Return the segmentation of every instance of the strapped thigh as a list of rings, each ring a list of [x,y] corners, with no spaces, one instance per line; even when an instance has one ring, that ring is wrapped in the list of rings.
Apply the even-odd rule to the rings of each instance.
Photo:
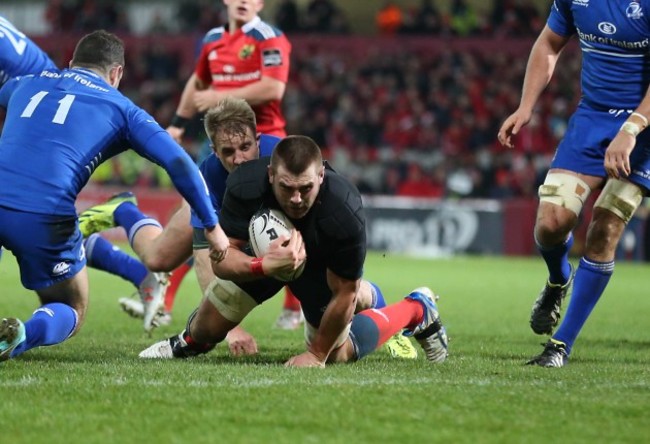
[[[561,206],[570,210],[578,216],[579,216],[583,206],[591,191],[589,185],[577,176],[565,173],[549,173],[546,177],[545,182],[538,188],[538,194],[541,202],[546,202]]]
[[[627,224],[643,200],[644,192],[640,187],[626,180],[614,179],[609,179],[595,203],[594,207],[604,208],[612,212],[622,219]]]
[[[239,323],[243,320],[250,311],[258,305],[256,301],[247,293],[231,281],[223,280],[219,278],[215,278],[209,285],[205,292],[205,296],[215,307],[223,317],[232,322]]]

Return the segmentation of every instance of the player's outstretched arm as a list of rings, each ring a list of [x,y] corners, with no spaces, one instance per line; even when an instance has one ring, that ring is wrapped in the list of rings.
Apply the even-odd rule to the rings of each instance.
[[[356,299],[361,279],[353,280],[347,279],[337,275],[328,269],[327,274],[328,285],[332,292],[332,298],[324,313],[318,330],[307,351],[288,360],[285,366],[306,367],[324,367],[330,354],[334,349],[338,339],[351,321],[356,307]]]
[[[512,136],[517,134],[530,120],[535,105],[539,97],[551,79],[558,59],[569,38],[561,36],[552,31],[547,25],[539,35],[530,53],[523,84],[521,101],[518,109],[505,120],[498,133],[498,139],[503,146],[513,148]]]

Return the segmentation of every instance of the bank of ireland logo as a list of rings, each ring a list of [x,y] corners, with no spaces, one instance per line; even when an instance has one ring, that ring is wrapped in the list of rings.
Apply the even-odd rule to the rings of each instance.
[[[610,35],[615,34],[617,30],[617,29],[615,25],[609,22],[601,22],[598,24],[598,28],[603,34]]]
[[[628,18],[634,19],[638,19],[642,18],[644,14],[640,5],[638,2],[631,2],[626,9],[626,14]]]

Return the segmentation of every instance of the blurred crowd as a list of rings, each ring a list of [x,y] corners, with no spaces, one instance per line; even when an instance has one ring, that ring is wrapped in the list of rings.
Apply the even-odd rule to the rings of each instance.
[[[331,35],[327,38],[314,37],[311,32],[336,34],[344,31],[345,18],[330,0],[312,0],[300,11],[293,0],[283,0],[275,11],[277,24],[285,31],[311,31],[289,35],[293,45],[291,75],[283,103],[289,134],[307,134],[318,142],[335,168],[353,180],[364,193],[435,197],[499,197],[534,196],[578,99],[580,58],[565,54],[529,125],[517,135],[515,150],[502,149],[495,138],[500,124],[518,105],[528,52],[543,21],[526,0],[495,0],[490,21],[472,20],[475,25],[457,27],[455,15],[439,14],[432,1],[423,0],[418,10],[401,11],[400,25],[391,30],[399,36],[372,37]],[[160,21],[155,27],[163,34],[182,32],[174,37],[156,39],[154,30],[146,37],[127,37],[127,70],[120,89],[166,127],[173,116],[184,85],[192,71],[199,35],[189,30],[207,29],[224,22],[223,3],[204,0],[185,0],[178,5],[178,30]],[[115,2],[99,0],[51,0],[46,15],[66,32],[102,28],[128,32],[126,19],[115,10]],[[92,180],[102,183],[136,186],[170,186],[164,174],[138,156],[122,154],[98,170]],[[188,131],[186,150],[195,156],[204,142],[200,119],[196,119]],[[40,42],[60,66],[65,65],[71,54],[48,39]],[[453,0],[450,12],[473,14],[463,0]],[[387,1],[380,13],[393,5]]]
[[[477,12],[473,5],[465,0],[452,0],[446,9],[440,9],[433,0],[413,0],[412,6],[404,7],[395,2],[388,0],[383,3],[378,2],[374,19],[379,34],[394,34],[456,36],[486,35],[515,37],[536,35],[544,25],[545,17],[540,12],[534,0],[491,0],[488,14]],[[84,32],[101,28],[116,32],[130,32],[130,21],[126,14],[127,8],[112,0],[48,0],[45,17],[50,29],[65,32],[77,31]],[[355,33],[354,25],[334,0],[310,0],[301,5],[295,0],[279,0],[272,11],[273,17],[264,17],[289,35],[300,33],[345,34]],[[155,16],[147,32],[152,33],[205,32],[219,23],[224,23],[226,15],[224,2],[211,0],[182,0],[174,3],[174,12],[167,17]]]
[[[579,97],[578,75],[580,59],[565,57],[531,121],[516,137],[514,150],[503,149],[495,138],[502,120],[518,106],[526,59],[525,54],[513,54],[511,49],[497,49],[485,42],[475,41],[459,51],[444,45],[437,51],[412,49],[406,38],[391,54],[386,47],[362,41],[357,44],[371,48],[362,55],[358,52],[343,56],[334,48],[317,48],[307,56],[294,58],[293,73],[285,101],[289,132],[308,134],[325,148],[333,164],[354,180],[363,192],[417,196],[493,197],[533,196],[549,164],[557,143],[564,133],[570,111],[574,108]]]

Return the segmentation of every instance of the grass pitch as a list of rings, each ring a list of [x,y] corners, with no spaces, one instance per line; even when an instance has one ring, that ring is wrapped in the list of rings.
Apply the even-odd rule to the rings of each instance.
[[[580,336],[567,368],[547,369],[524,366],[526,359],[539,352],[546,338],[533,335],[528,326],[529,310],[545,279],[545,267],[539,258],[461,257],[443,260],[419,259],[371,254],[366,265],[366,277],[380,285],[388,301],[396,301],[415,287],[427,284],[442,296],[438,306],[451,339],[449,360],[441,365],[431,365],[421,357],[414,361],[393,360],[382,349],[359,363],[316,369],[285,369],[282,362],[303,349],[301,331],[288,332],[271,329],[281,303],[280,296],[256,310],[243,325],[257,337],[260,355],[252,358],[230,358],[224,345],[204,357],[183,361],[138,361],[137,353],[155,341],[179,332],[200,297],[195,277],[190,274],[181,287],[172,325],[155,331],[152,339],[142,333],[140,322],[127,317],[117,306],[117,298],[133,292],[130,283],[91,269],[91,303],[86,323],[80,334],[60,346],[33,350],[17,359],[0,364],[0,437],[6,443],[383,443],[430,442],[459,443],[648,442],[650,426],[650,349],[648,271],[647,265],[619,263],[609,287]],[[36,306],[36,296],[21,287],[14,258],[6,252],[0,264],[0,315],[27,318]]]

